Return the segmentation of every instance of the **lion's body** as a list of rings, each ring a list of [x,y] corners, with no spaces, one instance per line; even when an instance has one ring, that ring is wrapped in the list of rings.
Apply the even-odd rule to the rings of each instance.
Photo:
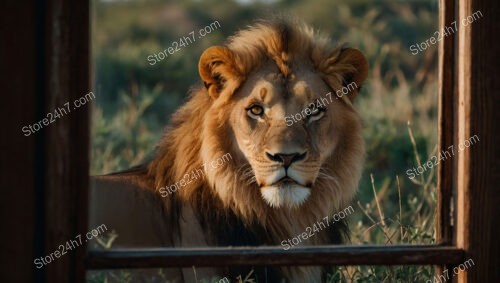
[[[325,40],[316,38],[307,27],[278,22],[257,25],[237,34],[227,46],[207,50],[200,61],[200,73],[206,85],[194,89],[188,102],[176,112],[151,161],[126,172],[95,178],[92,194],[91,219],[97,226],[104,223],[119,234],[114,246],[165,246],[176,247],[244,245],[278,245],[305,232],[306,228],[345,208],[352,199],[360,176],[364,152],[360,121],[350,102],[356,94],[356,90],[351,93],[352,97],[342,97],[332,102],[317,119],[286,126],[284,116],[298,112],[309,101],[339,88],[347,81],[346,77],[360,85],[366,77],[366,61],[354,52],[327,48]],[[270,269],[259,273],[260,279],[266,274],[268,282],[275,282],[277,276],[286,278],[288,282],[320,282],[325,279],[324,269],[313,267]],[[332,224],[300,244],[310,245],[342,243],[346,225],[341,221]],[[234,276],[245,269],[206,269],[205,275]],[[261,100],[259,108],[257,114],[247,113],[248,99]],[[172,273],[186,282],[191,282],[190,271]],[[284,161],[293,151],[293,164],[275,163]],[[185,182],[186,176],[202,170],[202,174]],[[213,162],[228,154],[230,158],[221,163]]]

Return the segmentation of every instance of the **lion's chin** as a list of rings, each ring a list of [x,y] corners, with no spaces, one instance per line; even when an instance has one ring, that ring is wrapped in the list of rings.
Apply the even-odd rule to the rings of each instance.
[[[300,185],[294,182],[282,182],[269,186],[264,186],[260,188],[262,196],[269,206],[276,208],[286,207],[290,208],[294,208],[298,207],[306,201],[310,194],[310,188]]]

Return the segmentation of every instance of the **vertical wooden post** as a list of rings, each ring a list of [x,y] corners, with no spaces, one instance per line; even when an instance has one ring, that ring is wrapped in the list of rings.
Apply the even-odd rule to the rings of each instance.
[[[37,65],[35,64],[37,55],[36,28],[37,17],[34,1],[23,1],[8,0],[0,2],[0,10],[3,14],[0,18],[0,30],[1,36],[0,53],[2,69],[0,79],[0,88],[3,92],[0,115],[2,134],[0,141],[1,156],[0,161],[0,187],[2,198],[0,213],[2,217],[2,231],[0,238],[0,260],[1,264],[0,282],[33,282],[35,278],[35,267],[33,262],[37,245],[36,240],[39,235],[36,230],[36,190],[41,187],[37,182],[39,175],[36,169],[37,163],[37,145],[44,136],[38,135],[25,136],[21,130],[26,124],[34,122],[37,117],[38,108],[37,83]]]
[[[90,86],[90,59],[89,52],[90,42],[89,1],[46,0],[45,7],[45,48],[46,112],[52,112],[59,108],[65,108],[65,102],[70,104],[68,113],[46,128],[45,151],[45,188],[44,192],[45,202],[45,251],[47,255],[81,233],[83,240],[88,229],[87,222],[89,163],[89,115],[92,102],[80,107],[75,107],[74,102],[91,91]],[[86,243],[82,244],[46,267],[46,282],[85,282],[85,270],[84,261],[86,254]]]
[[[2,152],[0,178],[3,202],[1,207],[3,231],[1,240],[2,262],[1,282],[84,282],[86,246],[82,245],[40,268],[36,268],[34,259],[51,254],[67,241],[87,231],[87,209],[89,154],[89,118],[90,104],[80,107],[40,128],[35,132],[22,131],[23,127],[42,121],[47,115],[68,102],[73,106],[73,101],[90,92],[89,59],[89,1],[42,0],[30,1],[5,0],[1,2],[0,28],[2,32],[1,54],[3,71],[0,80],[4,97],[2,115],[4,134],[0,142]]]
[[[455,35],[451,34],[439,41],[439,88],[438,92],[439,96],[438,139],[439,148],[438,152],[445,150],[454,143],[453,136],[454,114],[454,108],[449,105],[453,105],[454,97],[454,69],[455,71],[454,52],[455,45],[454,43]],[[450,221],[451,209],[451,204],[453,193],[453,159],[448,159],[439,164],[437,176],[438,197],[437,208],[437,243],[445,245],[451,245],[453,238],[453,227]],[[439,31],[443,30],[453,22],[455,17],[455,6],[453,0],[440,0],[439,13]]]
[[[457,58],[458,68],[456,110],[456,142],[461,143],[476,135],[481,141],[457,153],[457,234],[456,243],[458,247],[466,250],[466,259],[471,258],[475,264],[457,275],[458,282],[500,282],[500,273],[498,267],[500,263],[499,250],[500,226],[497,219],[500,214],[500,192],[498,188],[500,179],[500,111],[500,81],[497,70],[500,65],[500,26],[498,22],[498,16],[500,12],[500,2],[485,0],[459,1],[457,24],[459,28]],[[475,20],[468,18],[476,15]]]

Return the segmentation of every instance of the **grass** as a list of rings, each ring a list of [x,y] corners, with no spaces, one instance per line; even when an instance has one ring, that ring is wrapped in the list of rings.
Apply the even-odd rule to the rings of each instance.
[[[395,175],[393,182],[384,182],[381,188],[376,188],[373,174],[370,174],[370,178],[373,195],[373,199],[369,202],[363,204],[357,200],[357,205],[363,216],[356,224],[351,226],[351,236],[352,244],[380,244],[384,245],[403,244],[431,244],[435,243],[436,234],[435,223],[436,193],[435,172],[431,170],[422,175],[421,181],[414,181],[418,185],[417,190],[406,192],[401,186],[401,176]],[[434,272],[434,266],[408,266],[356,266],[340,267],[336,273],[329,275],[328,282],[423,282],[431,278]],[[391,193],[397,196],[397,211],[389,215],[385,214],[383,203],[389,203]],[[417,165],[421,165],[421,157],[417,149],[417,145],[413,136],[413,132],[408,122],[408,133],[410,142],[414,151],[414,157]]]

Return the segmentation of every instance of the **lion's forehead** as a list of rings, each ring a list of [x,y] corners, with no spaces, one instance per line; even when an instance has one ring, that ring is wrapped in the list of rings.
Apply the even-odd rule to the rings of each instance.
[[[285,84],[280,82],[267,80],[267,78],[261,78],[254,86],[250,95],[247,99],[250,101],[245,103],[251,104],[250,100],[260,102],[267,107],[266,114],[272,116],[283,116],[281,117],[299,112],[309,105],[309,104],[326,95],[329,91],[328,87],[321,85],[316,85],[314,81],[310,79],[304,79],[298,78]]]

